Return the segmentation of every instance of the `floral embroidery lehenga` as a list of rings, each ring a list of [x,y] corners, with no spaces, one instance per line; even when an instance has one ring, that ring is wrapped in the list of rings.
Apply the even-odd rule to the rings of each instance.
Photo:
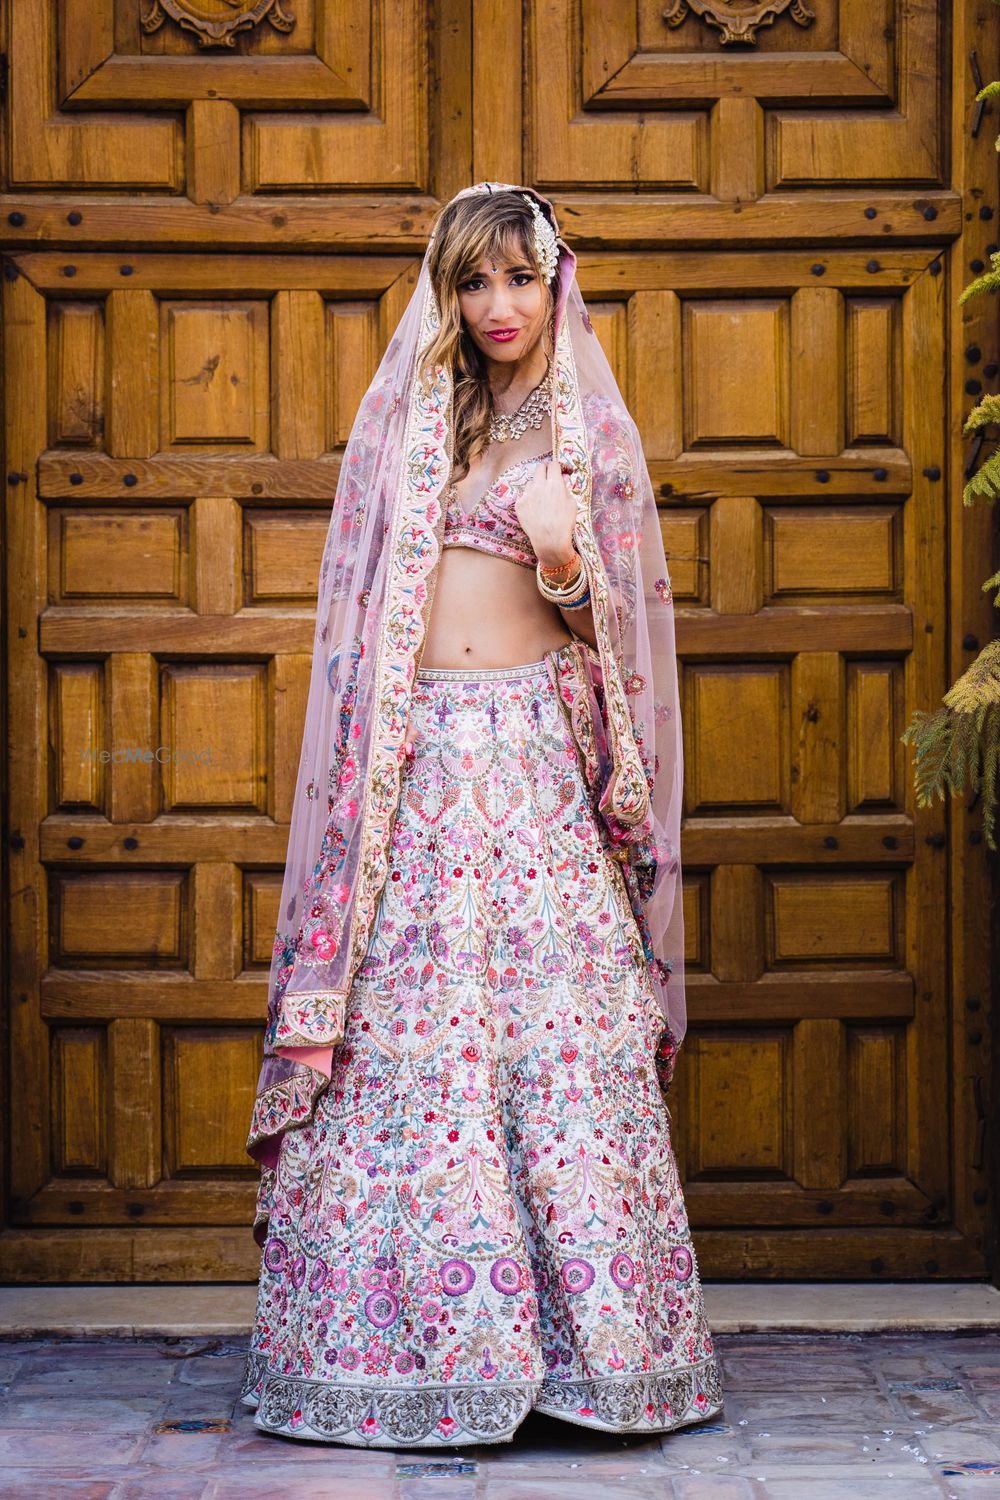
[[[653,675],[649,659],[626,650],[640,564],[623,544],[639,458],[626,450],[618,407],[593,388],[558,406],[555,452],[577,422],[591,493],[619,491],[616,505],[582,516],[575,536],[598,589],[594,620],[617,616],[601,650],[578,639],[529,664],[471,671],[423,666],[411,652],[403,716],[395,713],[393,579],[386,560],[421,558],[421,526],[440,546],[478,546],[530,567],[534,560],[511,504],[528,465],[511,465],[467,516],[435,464],[440,392],[406,424],[395,508],[374,571],[384,608],[359,622],[354,651],[330,654],[338,588],[317,630],[321,698],[334,700],[325,724],[306,730],[283,901],[286,929],[278,929],[266,1053],[248,1149],[263,1164],[256,1229],[263,1259],[243,1396],[265,1432],[358,1445],[411,1448],[508,1441],[530,1409],[612,1432],[664,1432],[717,1413],[722,1397],[663,1099],[680,1035],[676,902],[657,904],[656,867],[670,857],[677,900],[676,789],[655,806],[656,769],[623,686]],[[338,528],[336,508],[322,576],[345,579],[352,594],[377,591]],[[356,455],[384,451],[387,385],[376,380],[356,426]],[[669,581],[653,542],[652,596],[669,611]],[[357,711],[370,649],[378,655],[367,718]],[[379,733],[391,742],[384,784],[375,777]],[[364,501],[349,482],[337,501],[352,518]],[[429,603],[405,569],[397,597]],[[659,699],[659,721],[677,738],[676,706]],[[350,820],[361,815],[360,855],[352,862]],[[434,298],[417,285],[424,335]],[[389,816],[372,820],[381,796]]]

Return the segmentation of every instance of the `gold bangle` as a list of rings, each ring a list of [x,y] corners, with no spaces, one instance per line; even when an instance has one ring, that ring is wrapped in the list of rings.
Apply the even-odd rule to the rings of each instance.
[[[540,581],[551,591],[560,593],[574,590],[580,577],[585,573],[581,562],[569,578],[561,582],[556,582],[545,576],[540,567],[537,570]]]
[[[589,584],[582,560],[578,572],[566,585],[559,587],[554,586],[544,579],[536,565],[536,580],[539,591],[545,599],[558,605],[574,603],[588,590]]]

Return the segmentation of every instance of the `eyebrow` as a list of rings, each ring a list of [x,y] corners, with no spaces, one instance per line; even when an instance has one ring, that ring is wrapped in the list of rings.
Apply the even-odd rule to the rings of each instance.
[[[513,274],[524,271],[529,271],[533,268],[526,264],[520,263],[506,267],[508,274]],[[482,276],[486,274],[478,270],[474,270],[467,273],[462,279],[467,280],[472,279],[478,276]]]

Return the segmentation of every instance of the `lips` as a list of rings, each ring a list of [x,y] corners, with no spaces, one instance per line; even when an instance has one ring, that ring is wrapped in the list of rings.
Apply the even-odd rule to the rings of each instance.
[[[497,342],[506,342],[510,341],[516,337],[520,330],[514,329],[512,330],[507,330],[489,331],[487,336]]]

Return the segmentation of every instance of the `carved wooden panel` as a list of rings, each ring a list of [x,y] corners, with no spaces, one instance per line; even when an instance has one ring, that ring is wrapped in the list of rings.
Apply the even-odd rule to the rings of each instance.
[[[970,266],[996,248],[994,118],[973,113],[970,54],[986,78],[1000,76],[1000,15],[989,1],[652,0],[460,7],[411,0],[9,0],[3,192],[7,659],[12,734],[8,758],[10,1167],[0,1265],[15,1280],[254,1279],[258,1256],[248,1231],[256,1174],[243,1154],[311,659],[315,588],[340,456],[361,396],[408,298],[437,207],[479,178],[532,182],[555,200],[596,329],[643,433],[678,610],[686,757],[684,898],[691,1020],[671,1110],[703,1270],[722,1277],[975,1277],[984,1271],[986,1064],[985,885],[975,812],[959,804],[918,810],[900,734],[914,708],[932,706],[994,624],[980,587],[990,522],[959,505],[965,458],[953,436],[975,382],[1000,358],[992,307],[954,309]]]
[[[538,183],[646,191],[665,188],[726,199],[756,197],[762,189],[807,189],[861,182],[933,183],[942,181],[944,126],[936,80],[940,66],[939,7],[929,2],[900,8],[893,0],[840,0],[837,6],[816,7],[811,25],[797,26],[789,6],[704,3],[689,8],[688,0],[643,0],[635,7],[610,7],[601,0],[582,0],[577,31],[575,7],[552,3],[533,6],[529,48],[537,64],[532,71],[533,170]],[[711,23],[772,10],[772,24],[754,33],[753,46],[724,44],[725,26]]]
[[[42,586],[39,702],[47,751],[37,777],[47,927],[36,939],[45,958],[26,1031],[36,1051],[14,1078],[14,1107],[40,1145],[18,1157],[10,1216],[16,1226],[89,1229],[99,1274],[123,1274],[122,1246],[100,1240],[102,1226],[201,1224],[224,1228],[228,1274],[253,1274],[254,1247],[247,1229],[257,1174],[243,1147],[258,1067],[277,904],[309,680],[316,583],[343,438],[379,358],[381,329],[394,325],[414,283],[409,259],[340,263],[328,257],[281,257],[259,262],[250,278],[240,257],[132,256],[128,289],[121,288],[117,257],[80,255],[68,300],[61,256],[42,252],[14,260],[4,285],[7,316],[26,342],[11,351],[19,372],[30,349],[30,378],[20,380],[8,434],[34,433],[36,485],[20,523],[33,526]],[[176,1275],[190,1274],[191,1261],[177,1240]],[[104,412],[103,439],[95,443],[93,412]]]
[[[296,27],[296,14],[284,7],[281,0],[148,0],[147,8],[141,14],[142,31],[148,36],[156,33],[166,24],[167,30],[163,38],[164,51],[175,51],[177,38],[171,35],[169,23],[173,22],[183,36],[194,38],[201,48],[216,46],[233,48],[238,35],[260,26],[266,35],[265,21],[273,29],[284,34],[291,33]]]
[[[805,1264],[865,1268],[850,1226],[868,1223],[875,1232],[892,1213],[895,1270],[918,1264],[948,1181],[947,1092],[939,1065],[945,1010],[917,999],[943,994],[947,909],[936,837],[944,811],[917,809],[898,736],[926,683],[942,681],[943,572],[922,565],[929,540],[944,533],[944,494],[938,478],[946,437],[940,386],[900,374],[943,357],[944,290],[937,250],[895,250],[892,262],[849,250],[823,252],[823,286],[816,286],[816,250],[708,255],[679,252],[589,260],[582,273],[585,295],[601,309],[597,330],[631,399],[647,448],[677,600],[685,735],[685,857],[691,1035],[680,1057],[674,1118],[693,1220],[709,1265],[735,1270],[728,1225],[806,1233],[826,1217],[824,1238],[783,1242]],[[634,378],[648,357],[640,347],[667,327],[676,390]],[[862,1105],[869,1088],[880,1095],[867,1118]],[[641,289],[612,295],[615,280]]]
[[[229,202],[241,192],[347,187],[415,189],[425,186],[428,167],[427,28],[423,6],[412,0],[261,0],[234,5],[228,0],[31,0],[11,4],[11,185],[27,187],[137,188],[180,194],[205,203]]]
[[[661,14],[669,27],[678,27],[693,13],[707,25],[718,29],[722,44],[759,43],[758,30],[774,24],[779,15],[786,15],[800,26],[810,26],[816,21],[816,13],[802,0],[669,0]]]
[[[58,1175],[101,1178],[107,1173],[107,1063],[106,1032],[102,1027],[53,1027],[51,1048],[52,1127],[53,1169]]]

